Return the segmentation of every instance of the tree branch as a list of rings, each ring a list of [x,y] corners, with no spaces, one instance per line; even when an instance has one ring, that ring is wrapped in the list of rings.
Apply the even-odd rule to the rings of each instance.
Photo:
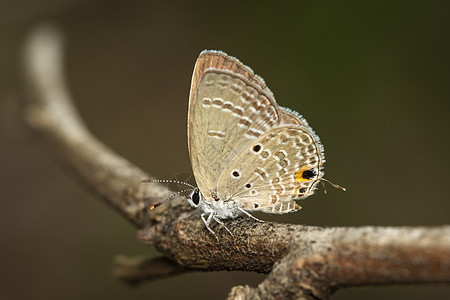
[[[178,264],[171,261],[164,257],[153,258],[138,256],[140,257],[128,257],[121,255],[119,255],[114,258],[113,276],[126,283],[133,286],[144,282],[181,274],[189,272],[189,270]]]
[[[265,273],[271,272],[265,281],[256,288],[244,287],[234,287],[228,298],[288,298],[321,299],[329,297],[338,288],[353,286],[402,283],[450,283],[450,226],[409,228],[375,227],[347,228],[327,228],[298,225],[255,222],[247,218],[225,221],[226,225],[233,233],[233,238],[220,225],[215,228],[219,238],[219,242],[205,229],[196,211],[192,210],[183,199],[176,199],[150,212],[146,209],[146,201],[153,201],[167,195],[168,190],[157,184],[141,184],[140,180],[148,175],[95,139],[86,128],[73,105],[63,79],[61,35],[53,28],[43,27],[32,33],[25,47],[24,63],[28,102],[25,109],[25,118],[30,127],[39,134],[63,164],[82,180],[87,187],[95,192],[138,228],[137,239],[145,244],[152,244],[169,259],[156,259],[147,264],[147,260],[127,261],[115,272],[117,276],[132,283],[137,283],[146,278],[176,274],[190,270],[240,270]],[[154,271],[142,267],[151,265]]]
[[[323,233],[328,232],[328,236],[324,235],[321,240],[316,240],[309,249],[301,246],[294,249],[276,265],[270,275],[257,288],[243,287],[235,287],[230,294],[231,299],[239,297],[251,299],[259,297],[280,299],[299,298],[327,298],[339,288],[371,285],[416,283],[448,283],[450,274],[450,226],[433,228],[394,228],[384,227],[346,228],[324,229]]]
[[[158,185],[149,186],[140,183],[140,179],[149,175],[112,151],[90,134],[77,112],[74,106],[65,84],[63,68],[63,43],[61,34],[55,28],[47,26],[39,29],[32,33],[25,46],[24,62],[27,98],[28,102],[25,108],[25,119],[31,128],[41,135],[64,165],[74,172],[88,188],[94,191],[104,199],[106,203],[116,208],[121,214],[138,227],[142,227],[145,217],[145,204],[143,199],[159,198],[167,190]]]

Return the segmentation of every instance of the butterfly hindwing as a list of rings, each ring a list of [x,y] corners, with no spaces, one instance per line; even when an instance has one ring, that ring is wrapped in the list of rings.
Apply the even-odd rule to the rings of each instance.
[[[299,209],[293,204],[288,205],[292,200],[305,198],[313,193],[314,188],[322,174],[321,170],[323,163],[322,147],[314,134],[304,127],[289,125],[282,125],[273,128],[250,145],[236,157],[229,168],[223,172],[219,180],[219,189],[225,197],[239,199],[245,210],[261,210],[274,213],[284,213],[290,210]]]

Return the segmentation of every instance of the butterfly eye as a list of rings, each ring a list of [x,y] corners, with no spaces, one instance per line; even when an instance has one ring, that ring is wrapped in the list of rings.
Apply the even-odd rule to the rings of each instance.
[[[197,188],[192,194],[191,197],[192,202],[195,206],[199,205],[201,199],[200,192]]]
[[[304,179],[309,180],[315,177],[316,175],[316,173],[314,169],[307,169],[309,170],[305,170],[302,174],[301,177]]]

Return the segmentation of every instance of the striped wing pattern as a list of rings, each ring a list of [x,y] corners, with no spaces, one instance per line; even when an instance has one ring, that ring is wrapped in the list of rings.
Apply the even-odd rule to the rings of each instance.
[[[241,208],[251,211],[261,211],[269,213],[284,213],[294,211],[300,208],[295,202],[312,194],[319,178],[323,175],[322,168],[324,160],[323,149],[318,138],[303,118],[295,112],[279,107],[263,80],[236,59],[221,52],[213,51],[204,51],[196,62],[191,88],[188,123],[188,138],[190,158],[196,182],[206,201],[214,201],[218,199],[238,202]]]

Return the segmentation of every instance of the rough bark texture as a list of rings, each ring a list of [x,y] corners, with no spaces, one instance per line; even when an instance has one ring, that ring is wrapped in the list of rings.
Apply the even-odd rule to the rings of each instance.
[[[234,233],[234,238],[219,226],[215,227],[219,241],[206,230],[199,217],[192,217],[195,213],[184,200],[178,199],[149,212],[146,207],[146,202],[163,197],[169,191],[157,184],[143,184],[139,181],[148,175],[138,168],[103,145],[88,132],[76,111],[66,90],[62,65],[62,45],[60,36],[54,29],[46,27],[40,29],[31,35],[26,45],[24,54],[27,97],[28,102],[25,108],[25,118],[30,127],[42,136],[44,141],[59,158],[61,163],[70,169],[90,189],[99,195],[138,228],[137,237],[140,242],[153,245],[167,258],[149,259],[117,259],[114,274],[119,278],[130,283],[177,274],[191,270],[213,271],[222,270],[241,270],[271,274],[256,288],[240,286],[232,289],[228,299],[326,299],[339,288],[352,286],[411,283],[450,283],[450,226],[434,227],[398,227],[327,228],[273,223],[259,223],[247,218],[226,221],[226,226]]]

